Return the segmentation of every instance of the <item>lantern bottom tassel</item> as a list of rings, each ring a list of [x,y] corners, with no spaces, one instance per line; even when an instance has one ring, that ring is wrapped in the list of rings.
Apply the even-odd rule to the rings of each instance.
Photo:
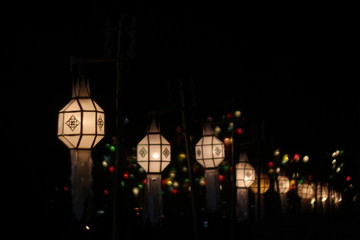
[[[145,200],[146,202],[144,210],[144,222],[149,221],[149,223],[153,226],[159,225],[161,224],[163,205],[161,190],[161,175],[159,174],[149,174],[147,175],[146,184],[146,189],[145,194],[146,192]]]
[[[72,208],[74,217],[79,221],[85,218],[89,217],[90,210],[92,207],[93,196],[92,185],[93,180],[92,175],[92,170],[93,164],[91,156],[91,150],[71,150],[71,180],[72,188],[71,186],[72,202]]]

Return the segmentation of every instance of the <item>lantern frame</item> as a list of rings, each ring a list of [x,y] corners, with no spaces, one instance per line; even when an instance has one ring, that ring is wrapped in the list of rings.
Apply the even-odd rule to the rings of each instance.
[[[248,159],[248,157],[246,153],[241,153],[240,156],[239,161],[236,165],[236,187],[241,188],[247,188],[251,186],[255,180],[256,176],[255,169],[250,163]]]
[[[221,141],[215,136],[213,131],[209,123],[205,123],[203,127],[203,135],[201,139],[196,143],[195,148],[196,157],[196,161],[206,169],[217,168],[225,158],[225,152],[224,143]]]
[[[91,97],[88,79],[81,77],[73,87],[72,98],[68,104],[59,111],[58,116],[58,124],[57,137],[70,149],[93,149],[105,135],[105,115],[104,111]]]
[[[257,173],[256,176],[255,180],[251,186],[249,187],[252,192],[256,194],[260,193],[261,194],[265,194],[268,190],[270,187],[270,179],[268,175],[264,173],[260,173],[260,180],[259,182],[258,175]],[[260,187],[257,185],[260,184]]]
[[[146,136],[137,144],[137,163],[144,169],[146,173],[151,174],[159,174],[170,164],[171,160],[171,145],[160,132],[160,129],[155,120],[153,119],[152,123],[148,129]]]

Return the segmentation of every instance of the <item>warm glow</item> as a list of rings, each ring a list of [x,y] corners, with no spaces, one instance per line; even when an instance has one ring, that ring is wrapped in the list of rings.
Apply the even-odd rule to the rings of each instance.
[[[224,143],[219,140],[214,134],[209,124],[205,124],[204,126],[203,133],[203,137],[199,140],[195,146],[196,159],[198,163],[204,167],[205,168],[211,168],[218,167],[225,157],[224,147]]]
[[[236,110],[234,113],[234,117],[236,118],[240,118],[241,114],[241,111],[240,110]]]
[[[258,181],[259,183],[257,174],[255,174],[255,180],[251,186],[250,185],[250,189],[253,193],[258,194],[256,193],[264,194],[270,187],[270,180],[269,176],[263,173],[260,173],[260,186],[259,188]]]
[[[145,137],[138,143],[137,148],[137,163],[143,168],[146,173],[160,173],[169,165],[171,158],[171,147],[169,142],[162,136],[156,123],[154,119],[151,124]]]
[[[298,195],[303,199],[311,199],[313,198],[315,194],[315,190],[313,185],[305,183],[298,185]]]
[[[249,163],[247,154],[245,153],[241,153],[240,156],[239,163],[236,164],[236,186],[242,188],[247,188],[254,182],[255,178],[255,170],[253,166]]]
[[[278,183],[279,189],[275,183],[274,188],[274,189],[276,192],[283,193],[287,193],[290,189],[290,181],[288,177],[284,176],[278,176]]]
[[[101,107],[94,101],[90,97],[90,93],[88,81],[83,78],[79,80],[73,88],[72,98],[68,104],[59,111],[58,116],[58,126],[57,137],[70,149],[91,149],[105,136],[105,114]]]
[[[279,149],[275,149],[274,154],[274,156],[279,156],[280,154],[280,150]]]

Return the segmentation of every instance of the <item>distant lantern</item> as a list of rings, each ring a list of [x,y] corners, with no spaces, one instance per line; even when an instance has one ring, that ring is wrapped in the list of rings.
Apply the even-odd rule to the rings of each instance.
[[[256,176],[255,180],[251,186],[250,185],[250,190],[256,195],[255,198],[255,212],[256,218],[264,219],[264,194],[267,192],[270,187],[270,180],[269,176],[263,173],[259,173],[261,174],[256,174]]]
[[[301,210],[304,212],[309,212],[312,207],[312,201],[311,201],[315,196],[315,189],[313,185],[308,183],[301,183],[303,184],[298,184],[297,189],[298,195],[301,199]]]
[[[286,176],[281,175],[277,177],[278,183],[278,187],[275,183],[274,189],[275,187],[275,191],[281,194],[282,193],[287,193],[290,189],[290,179]]]
[[[237,198],[236,213],[238,221],[243,221],[249,218],[249,198],[248,189],[255,180],[255,175],[256,175],[254,167],[249,163],[248,156],[246,153],[241,153],[240,156],[239,161],[236,165],[236,180],[237,194]]]
[[[70,149],[71,157],[71,180],[72,186],[71,190],[72,194],[72,204],[75,217],[79,220],[83,217],[85,204],[89,202],[92,195],[92,168],[93,164],[91,156],[91,151],[96,145],[105,135],[105,115],[102,109],[90,96],[89,81],[82,76],[73,87],[72,94],[72,98],[68,104],[58,112],[58,126],[57,137]]]
[[[254,183],[256,176],[255,170],[253,166],[249,163],[248,156],[246,153],[242,153],[241,152],[239,161],[236,165],[236,187],[241,188],[247,188],[251,186]]]
[[[303,183],[298,185],[298,194],[300,198],[305,199],[312,199],[315,195],[315,190],[313,186],[313,185],[307,183]]]
[[[317,211],[320,213],[325,213],[329,194],[328,188],[329,190],[329,185],[326,183],[318,182],[316,185],[316,195],[317,207]]]
[[[217,138],[214,134],[212,129],[211,128],[210,124],[206,123],[208,124],[204,124],[203,131],[203,136],[198,142],[195,147],[196,158],[197,162],[201,165],[206,169],[213,168],[217,168],[223,160],[225,158],[224,143]]]
[[[220,193],[219,195],[220,188],[218,171],[218,167],[225,157],[224,147],[224,143],[219,140],[215,135],[209,123],[205,123],[203,126],[203,135],[202,137],[195,146],[195,150],[196,158],[197,162],[205,169],[206,191],[207,207],[208,211],[212,212],[216,212],[220,209],[218,209],[220,201]]]
[[[161,173],[169,164],[171,160],[171,147],[169,142],[164,138],[160,132],[160,128],[153,117],[151,124],[148,128],[146,136],[138,143],[137,148],[137,163],[143,168],[147,175],[146,183],[145,196],[146,201],[145,214],[145,218],[149,220],[152,225],[158,225],[162,216],[162,209],[163,207],[161,191]]]
[[[275,182],[274,188],[275,192],[279,193],[280,197],[282,213],[285,214],[286,212],[287,200],[287,193],[290,189],[290,180],[287,176],[281,175],[280,174],[277,178],[277,182]]]

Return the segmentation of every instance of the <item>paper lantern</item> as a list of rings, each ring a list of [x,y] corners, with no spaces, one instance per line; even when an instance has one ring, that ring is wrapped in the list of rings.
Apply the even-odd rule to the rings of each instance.
[[[258,184],[258,177],[256,173],[255,181],[251,184],[250,189],[253,193],[258,194],[258,193],[263,194],[270,188],[270,180],[269,176],[263,173],[260,173],[260,187]]]
[[[277,178],[277,183],[275,183],[274,187],[274,191],[279,193],[280,197],[281,207],[282,213],[285,214],[286,212],[287,201],[287,197],[286,193],[290,190],[290,180],[287,176],[279,175]]]
[[[206,169],[211,168],[217,168],[223,160],[225,157],[224,147],[224,143],[217,138],[214,134],[212,129],[211,128],[210,124],[206,123],[203,128],[203,136],[198,142],[195,147],[196,157],[197,162],[201,165]]]
[[[86,213],[85,204],[90,207],[92,203],[92,170],[93,164],[91,156],[91,151],[100,140],[104,137],[105,131],[105,117],[104,112],[100,106],[90,97],[89,81],[82,77],[73,85],[72,98],[68,104],[58,112],[58,128],[57,137],[70,149],[71,163],[71,182],[72,206],[74,215],[77,220],[81,220]]]
[[[137,144],[137,163],[143,168],[146,173],[145,198],[144,217],[145,221],[149,221],[152,226],[158,225],[162,217],[163,202],[161,192],[161,173],[169,164],[171,160],[171,147],[169,142],[163,137],[157,124],[154,117],[145,137]]]
[[[312,199],[315,195],[315,190],[313,186],[313,185],[307,183],[303,183],[298,185],[298,189],[297,191],[300,198],[305,199]]]
[[[169,165],[171,158],[171,149],[170,144],[162,135],[154,119],[153,119],[151,124],[145,137],[138,143],[137,148],[137,161],[140,166],[144,169],[146,173],[160,173]]]
[[[91,149],[105,136],[105,115],[102,109],[90,96],[89,82],[82,77],[73,88],[72,99],[64,108],[59,111],[58,118],[58,130],[57,137],[70,149]]]
[[[253,183],[255,179],[255,170],[253,166],[249,163],[247,154],[245,153],[241,153],[240,156],[239,161],[236,165],[236,181],[237,193],[236,212],[237,218],[239,222],[246,220],[249,216],[249,198],[248,187],[250,187]]]
[[[242,153],[241,152],[239,161],[236,165],[236,187],[245,188],[247,188],[251,186],[255,180],[256,176],[254,167],[249,163],[247,154],[246,153]]]
[[[202,137],[195,146],[196,158],[197,162],[205,168],[206,192],[207,211],[212,212],[216,212],[219,210],[220,198],[219,192],[220,188],[219,182],[218,167],[225,157],[224,148],[224,143],[219,140],[215,135],[209,123],[205,123],[203,127],[203,135]]]
[[[287,193],[290,189],[290,179],[288,177],[281,175],[277,177],[278,182],[278,186],[276,183],[274,186],[274,190],[279,193],[281,194],[283,193]]]

